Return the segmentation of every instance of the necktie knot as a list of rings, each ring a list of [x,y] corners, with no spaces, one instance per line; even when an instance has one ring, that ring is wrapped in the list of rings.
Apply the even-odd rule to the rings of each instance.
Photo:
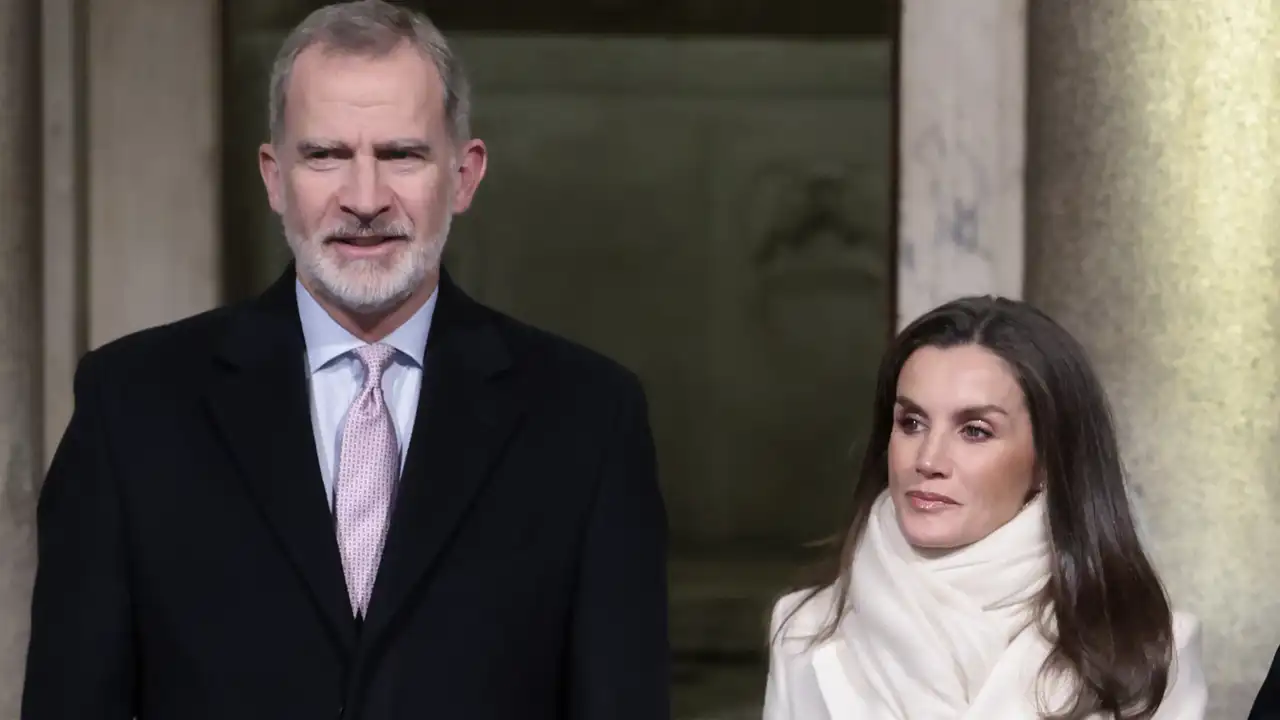
[[[365,367],[366,375],[364,384],[366,388],[380,386],[383,374],[390,364],[396,352],[395,348],[384,344],[371,344],[356,349],[355,353]]]

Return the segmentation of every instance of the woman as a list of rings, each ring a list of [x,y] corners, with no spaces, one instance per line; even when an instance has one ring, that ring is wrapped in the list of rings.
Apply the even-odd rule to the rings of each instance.
[[[1151,720],[1204,719],[1208,694],[1199,656],[1199,626],[1192,616],[1174,612],[1137,535],[1105,393],[1077,342],[1052,320],[1024,303],[986,297],[957,300],[930,312],[904,330],[881,363],[868,448],[852,500],[852,521],[837,559],[813,588],[784,597],[775,607],[764,720],[1017,720],[1037,718]]]

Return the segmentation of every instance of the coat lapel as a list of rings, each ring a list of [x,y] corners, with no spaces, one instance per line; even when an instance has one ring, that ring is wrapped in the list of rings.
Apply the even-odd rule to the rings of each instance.
[[[324,491],[313,433],[304,360],[304,346],[294,292],[293,267],[235,321],[222,346],[221,357],[226,365],[226,377],[209,394],[208,401],[215,424],[221,433],[265,519],[307,587],[341,645],[349,649],[355,646],[355,631],[330,509]]]
[[[372,644],[386,630],[449,543],[484,484],[507,439],[516,427],[522,411],[507,346],[490,319],[489,312],[470,300],[443,273],[425,359],[424,376],[415,423],[385,545],[362,636],[362,645]]]

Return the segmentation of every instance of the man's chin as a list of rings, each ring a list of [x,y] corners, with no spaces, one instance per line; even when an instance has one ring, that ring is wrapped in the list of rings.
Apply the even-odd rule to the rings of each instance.
[[[408,247],[392,253],[382,253],[369,257],[351,257],[321,245],[312,247],[311,258],[298,257],[300,269],[305,276],[304,281],[315,293],[322,294],[329,303],[347,312],[360,315],[375,315],[393,310],[408,299],[438,267],[438,260],[434,263]]]
[[[402,268],[365,267],[356,268],[346,267],[328,272],[315,283],[330,302],[349,312],[361,315],[369,315],[388,312],[404,302],[412,295],[420,280],[412,277]]]
[[[324,293],[329,301],[349,313],[366,316],[383,314],[391,311],[406,301],[412,294],[412,287],[398,292],[393,292],[380,288],[373,290],[357,288],[348,285],[339,287],[326,287]]]

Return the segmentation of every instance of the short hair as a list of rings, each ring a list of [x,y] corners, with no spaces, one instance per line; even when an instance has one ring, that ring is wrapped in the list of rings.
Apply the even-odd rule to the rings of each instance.
[[[455,141],[460,142],[470,138],[470,86],[460,59],[452,52],[445,37],[425,15],[381,0],[355,0],[328,5],[313,12],[294,28],[282,44],[273,65],[269,94],[270,134],[272,143],[278,143],[283,138],[288,84],[298,56],[307,49],[317,45],[328,51],[374,57],[385,56],[407,42],[435,66],[445,87],[444,109],[448,130]]]

